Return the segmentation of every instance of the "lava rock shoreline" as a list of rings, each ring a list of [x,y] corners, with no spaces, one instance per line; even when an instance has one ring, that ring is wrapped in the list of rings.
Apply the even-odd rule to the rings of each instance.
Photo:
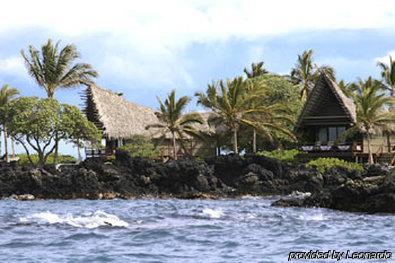
[[[0,165],[0,198],[12,198],[21,200],[44,199],[63,199],[86,198],[90,199],[135,198],[149,197],[160,198],[182,198],[186,199],[203,198],[231,198],[247,195],[278,195],[285,196],[295,192],[307,192],[312,194],[300,196],[282,198],[272,204],[276,206],[322,207],[346,211],[374,213],[395,213],[395,174],[386,167],[375,165],[367,167],[363,173],[351,172],[340,169],[333,169],[323,174],[314,169],[308,169],[301,165],[287,164],[266,157],[252,156],[243,158],[235,155],[220,156],[204,160],[192,159],[184,159],[163,163],[159,163],[152,160],[140,158],[131,158],[126,152],[118,151],[115,160],[109,164],[99,160],[89,159],[76,166],[64,166],[57,170],[53,166],[45,169],[37,169],[6,164]]]

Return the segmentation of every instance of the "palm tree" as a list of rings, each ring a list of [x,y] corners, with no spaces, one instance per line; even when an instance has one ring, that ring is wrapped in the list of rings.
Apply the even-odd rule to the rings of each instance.
[[[246,74],[248,79],[252,79],[254,78],[268,73],[269,72],[265,69],[263,67],[264,62],[261,62],[257,63],[252,63],[251,65],[251,69],[249,72],[246,67],[244,70],[245,75]],[[255,128],[253,128],[252,149],[253,147],[252,151],[255,155],[256,152],[256,139],[257,133]]]
[[[244,72],[247,76],[247,78],[252,78],[263,75],[268,73],[268,71],[263,67],[264,63],[265,62],[259,62],[257,63],[253,63],[251,64],[251,68],[250,72],[247,68],[244,68]]]
[[[384,62],[379,62],[376,64],[380,67],[381,71],[381,75],[383,80],[385,84],[385,88],[390,91],[390,94],[392,98],[395,94],[395,62],[392,58],[392,56],[389,56],[389,64],[383,63]],[[391,111],[393,107],[392,105],[391,105],[390,106]]]
[[[98,73],[94,70],[90,64],[82,63],[75,63],[75,60],[80,57],[75,45],[70,44],[60,49],[60,42],[56,42],[55,46],[50,38],[41,48],[41,52],[31,45],[28,48],[29,56],[21,49],[21,54],[24,60],[29,73],[37,83],[40,86],[46,91],[48,97],[52,98],[56,90],[60,88],[68,88],[75,87],[82,84],[86,85],[92,83],[92,78],[98,77]]]
[[[334,69],[331,67],[326,65],[320,66],[313,64],[313,51],[314,50],[310,49],[305,51],[300,55],[298,55],[297,62],[295,66],[291,71],[291,78],[292,82],[301,86],[301,90],[300,95],[302,99],[306,99],[314,85],[319,75],[322,71],[326,72],[328,76],[332,77],[334,80]]]
[[[385,107],[391,104],[395,98],[386,96],[382,91],[382,85],[380,82],[369,77],[366,81],[360,80],[358,82],[355,86],[355,90],[353,98],[356,105],[356,112],[357,118],[356,125],[347,132],[349,133],[354,131],[352,130],[358,130],[366,135],[368,150],[368,160],[369,164],[374,163],[373,155],[371,147],[371,143],[372,135],[378,130],[385,132],[391,131],[391,125],[395,120],[395,113],[391,111],[386,110]]]
[[[8,104],[10,100],[14,99],[17,94],[19,94],[18,90],[15,88],[13,88],[6,84],[5,86],[4,84],[0,90],[0,108],[5,106]],[[4,136],[5,157],[6,162],[10,161],[9,160],[8,155],[8,135],[6,125],[6,123],[2,123],[3,130]]]
[[[284,114],[284,106],[279,104],[265,105],[253,104],[251,103],[259,97],[259,93],[252,93],[248,86],[248,82],[244,81],[241,76],[232,80],[228,80],[226,84],[222,81],[209,85],[205,93],[195,93],[198,98],[198,103],[212,110],[215,116],[211,120],[226,126],[233,134],[233,152],[238,155],[238,131],[242,125],[255,129],[260,133],[271,138],[274,130],[279,131],[288,135],[294,137],[292,133],[281,125],[278,120],[292,119]],[[255,116],[260,116],[259,121]]]
[[[157,116],[160,122],[159,123],[147,126],[146,129],[155,128],[159,129],[159,133],[164,137],[170,132],[172,138],[173,150],[173,157],[176,161],[177,157],[177,149],[176,136],[181,140],[187,135],[194,136],[199,136],[193,125],[197,123],[202,124],[203,120],[199,113],[193,113],[183,114],[187,105],[190,101],[190,97],[184,96],[176,100],[175,90],[172,90],[164,102],[158,97],[159,107],[159,112],[156,112],[156,116]]]
[[[343,80],[341,80],[337,83],[338,85],[338,86],[345,95],[350,98],[352,97],[357,88],[355,83],[347,83]]]
[[[71,88],[83,84],[87,85],[93,82],[92,78],[98,77],[98,73],[94,70],[90,64],[84,63],[75,63],[76,59],[80,58],[75,45],[70,44],[60,49],[60,40],[54,45],[50,38],[41,48],[41,52],[31,45],[28,48],[29,57],[24,50],[20,50],[27,69],[29,73],[36,82],[41,87],[46,91],[48,98],[53,98],[55,91],[61,88]],[[54,162],[57,163],[58,153],[58,139],[56,144],[54,156]]]

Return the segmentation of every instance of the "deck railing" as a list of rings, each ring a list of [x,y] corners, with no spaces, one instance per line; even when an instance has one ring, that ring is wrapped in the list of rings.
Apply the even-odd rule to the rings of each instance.
[[[363,148],[361,143],[351,143],[351,144],[331,145],[302,145],[300,148],[301,151],[306,153],[313,152],[362,152]]]
[[[106,150],[104,149],[85,148],[85,152],[86,158],[101,158],[106,156]]]

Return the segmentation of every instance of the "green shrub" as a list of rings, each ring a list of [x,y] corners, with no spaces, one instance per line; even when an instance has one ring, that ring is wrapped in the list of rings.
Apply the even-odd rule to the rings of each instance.
[[[309,161],[306,165],[307,168],[316,168],[319,172],[323,173],[328,171],[329,169],[339,167],[337,168],[342,168],[348,171],[352,171],[355,170],[361,172],[363,171],[363,167],[361,164],[357,163],[349,162],[336,158],[320,158],[313,160]]]
[[[265,156],[267,157],[276,159],[281,161],[288,162],[294,161],[295,157],[299,154],[299,150],[295,149],[291,149],[293,150],[280,150],[266,151],[262,151],[257,153],[258,156]]]
[[[58,158],[58,163],[74,163],[78,160],[74,157],[69,155],[59,155]],[[30,163],[27,154],[18,154],[17,156],[19,157],[18,164],[23,165],[30,165]],[[34,165],[37,165],[38,163],[38,158],[37,154],[31,154],[30,156],[32,160]],[[54,162],[54,154],[52,154],[48,156],[46,163],[47,165],[49,164],[53,164]]]
[[[151,141],[147,138],[143,136],[138,135],[135,136],[132,137],[134,138],[129,139],[127,143],[119,148],[121,150],[128,152],[128,154],[132,157],[156,158],[159,157],[160,153],[159,151]]]

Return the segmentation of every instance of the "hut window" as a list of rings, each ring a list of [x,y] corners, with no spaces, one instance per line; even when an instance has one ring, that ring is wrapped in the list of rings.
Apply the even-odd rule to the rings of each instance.
[[[328,141],[335,141],[337,138],[337,127],[329,127],[328,136],[329,134],[328,139]]]
[[[337,138],[338,138],[345,132],[346,128],[347,127],[341,126],[339,127],[337,127]],[[342,139],[341,142],[344,142],[344,139]]]
[[[317,140],[320,142],[335,142],[341,135],[346,129],[344,126],[337,126],[333,127],[323,127],[319,128],[317,136]]]
[[[319,131],[318,137],[318,141],[322,142],[326,142],[327,140],[327,129],[325,128],[320,128]]]

